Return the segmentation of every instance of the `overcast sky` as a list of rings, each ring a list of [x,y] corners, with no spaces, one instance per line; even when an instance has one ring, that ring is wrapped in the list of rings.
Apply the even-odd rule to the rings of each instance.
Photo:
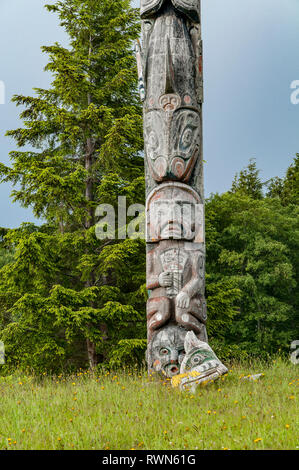
[[[204,50],[204,77],[205,83],[204,132],[205,186],[206,197],[213,192],[222,192],[230,188],[234,175],[248,164],[249,158],[255,158],[264,181],[273,176],[283,176],[299,148],[299,106],[291,103],[291,83],[299,78],[299,0],[202,0],[202,19]],[[48,59],[40,50],[41,45],[49,45],[56,41],[65,43],[66,38],[54,14],[48,13],[43,7],[45,0],[0,0],[0,80],[5,84],[6,92],[5,104],[0,104],[0,161],[9,163],[9,152],[15,148],[14,143],[4,136],[5,131],[20,126],[19,111],[10,100],[15,93],[32,94],[32,87],[48,87],[52,78],[43,71]],[[2,183],[0,187],[0,227],[14,227],[25,221],[34,221],[31,211],[11,202],[9,195],[12,188]]]

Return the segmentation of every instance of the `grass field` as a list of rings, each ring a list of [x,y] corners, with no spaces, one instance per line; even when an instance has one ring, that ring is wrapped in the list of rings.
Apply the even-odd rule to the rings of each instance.
[[[226,376],[211,384],[199,387],[194,395],[171,388],[169,381],[159,382],[147,376],[145,371],[124,371],[113,374],[107,372],[97,376],[83,371],[73,376],[41,377],[15,375],[0,378],[0,449],[98,449],[141,449],[145,450],[186,449],[196,450],[209,449],[299,449],[298,366],[279,359],[269,364],[256,364],[255,366],[233,365]],[[244,375],[253,374],[263,372],[264,376],[256,382],[243,379]]]

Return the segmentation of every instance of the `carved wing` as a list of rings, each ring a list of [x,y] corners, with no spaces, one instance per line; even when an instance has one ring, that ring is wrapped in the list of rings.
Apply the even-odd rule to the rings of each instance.
[[[141,0],[141,4],[140,11],[141,17],[144,18],[150,16],[158,11],[161,7],[165,0]]]
[[[199,23],[200,21],[200,0],[171,0],[175,8],[183,13],[194,22]]]
[[[199,23],[200,21],[200,0],[171,0],[174,7],[179,11],[183,13],[192,21]],[[165,0],[141,0],[141,6],[140,10],[142,19],[152,15],[158,11],[159,11]]]

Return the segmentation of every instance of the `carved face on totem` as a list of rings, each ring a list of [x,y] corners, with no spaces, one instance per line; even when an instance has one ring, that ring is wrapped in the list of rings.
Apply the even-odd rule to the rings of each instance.
[[[161,110],[152,110],[145,114],[144,121],[145,151],[150,171],[155,181],[161,182],[165,180],[177,180],[185,182],[189,180],[193,169],[198,157],[200,148],[200,115],[196,110],[178,106],[180,100],[178,96],[174,95],[165,95],[160,98]]]
[[[150,369],[159,374],[165,377],[172,377],[178,374],[185,354],[184,347],[184,341],[187,331],[181,327],[173,325],[169,325],[156,333],[156,334],[149,346],[148,353],[148,360]]]
[[[151,192],[147,200],[147,241],[158,241],[168,239],[174,239],[193,240],[200,243],[203,243],[203,206],[198,195],[192,188],[179,183],[167,184],[160,185]]]

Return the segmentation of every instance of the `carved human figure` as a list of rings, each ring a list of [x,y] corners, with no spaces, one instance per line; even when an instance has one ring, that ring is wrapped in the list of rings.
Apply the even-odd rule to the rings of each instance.
[[[206,329],[205,325],[207,317],[206,310],[206,303],[204,299],[204,255],[198,248],[197,244],[189,243],[184,241],[162,240],[161,242],[148,249],[147,258],[147,288],[150,292],[147,307],[148,341],[150,342],[155,331],[170,322],[175,322],[179,325],[183,326],[188,330],[192,329],[202,341],[207,341]]]
[[[147,246],[147,288],[150,292],[147,304],[148,339],[150,343],[155,331],[169,323],[173,322],[188,329],[192,329],[203,341],[207,340],[205,324],[206,320],[206,304],[204,296],[205,284],[204,280],[205,268],[204,235],[203,230],[203,208],[199,195],[190,187],[182,183],[172,182],[161,184],[150,193],[147,200],[147,216],[148,238],[152,243]]]

